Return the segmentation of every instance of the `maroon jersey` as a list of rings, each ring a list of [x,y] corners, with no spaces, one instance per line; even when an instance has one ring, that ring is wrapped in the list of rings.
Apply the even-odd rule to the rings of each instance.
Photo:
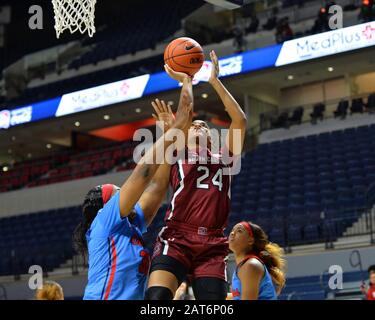
[[[185,159],[179,159],[178,162],[171,167],[170,182],[173,189],[173,196],[165,218],[166,222],[171,221],[182,222],[194,226],[217,229],[223,229],[226,225],[230,208],[230,189],[231,179],[230,175],[223,174],[223,168],[229,167],[221,161],[223,155],[219,154],[213,154],[209,151],[201,150],[199,153],[195,151],[186,149],[185,155]],[[206,160],[206,164],[201,162]]]

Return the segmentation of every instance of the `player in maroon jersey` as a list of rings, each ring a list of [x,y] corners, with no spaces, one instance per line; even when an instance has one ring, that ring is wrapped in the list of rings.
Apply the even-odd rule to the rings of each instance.
[[[170,172],[170,183],[173,189],[173,196],[165,218],[165,225],[159,233],[154,250],[148,288],[145,298],[149,300],[172,300],[176,290],[183,280],[189,275],[196,299],[218,299],[225,300],[227,293],[226,270],[226,259],[228,252],[228,240],[224,233],[230,209],[230,190],[231,176],[227,173],[229,165],[224,156],[225,152],[215,154],[212,150],[210,130],[205,122],[197,120],[192,123],[186,145],[184,156],[179,158],[176,164],[172,165]],[[241,153],[246,129],[246,117],[241,108],[219,79],[219,64],[215,52],[211,51],[210,55],[213,65],[209,82],[218,94],[231,119],[231,123],[226,138],[225,148],[231,156],[239,157]],[[181,82],[188,75],[174,72],[166,65],[166,72],[176,80]]]

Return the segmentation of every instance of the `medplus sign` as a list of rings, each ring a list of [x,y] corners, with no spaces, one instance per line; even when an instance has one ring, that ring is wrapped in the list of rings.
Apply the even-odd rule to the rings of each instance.
[[[367,25],[365,29],[364,31],[363,29],[363,32],[364,36],[368,39],[366,40],[371,40],[373,36],[374,31],[375,33],[375,28],[372,28],[371,25]]]

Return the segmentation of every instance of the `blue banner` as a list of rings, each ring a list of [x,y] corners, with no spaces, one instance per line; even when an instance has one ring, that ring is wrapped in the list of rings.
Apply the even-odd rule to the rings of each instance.
[[[233,76],[273,67],[285,65],[371,46],[375,46],[375,21],[363,24],[288,41],[284,43],[229,56],[219,59],[220,69],[220,77]],[[7,129],[14,126],[49,118],[58,117],[103,107],[140,98],[149,95],[179,88],[179,84],[164,72],[153,74],[148,74],[66,94],[61,97],[9,110],[0,111],[0,129]],[[193,80],[193,85],[208,81],[211,70],[211,61],[205,61],[202,67]]]

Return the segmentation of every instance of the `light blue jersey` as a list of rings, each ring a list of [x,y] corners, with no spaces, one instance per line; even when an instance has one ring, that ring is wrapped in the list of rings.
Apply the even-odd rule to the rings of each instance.
[[[130,221],[128,218],[122,218],[120,214],[119,201],[119,191],[105,205],[98,213],[86,234],[88,246],[89,265],[88,278],[88,283],[85,290],[84,300],[139,300],[144,299],[144,294],[146,289],[150,260],[149,255],[144,246],[142,236],[147,230],[146,224],[143,212],[138,203],[135,207],[136,215],[134,219]]]
[[[277,296],[273,282],[271,277],[265,265],[258,259],[262,263],[264,267],[264,275],[261,281],[259,288],[258,300],[276,300]],[[241,282],[237,274],[238,270],[238,266],[233,274],[232,283],[232,290],[233,300],[241,300],[242,294],[242,287]],[[250,256],[241,262],[239,266],[242,266],[247,260],[251,258],[256,258]]]

